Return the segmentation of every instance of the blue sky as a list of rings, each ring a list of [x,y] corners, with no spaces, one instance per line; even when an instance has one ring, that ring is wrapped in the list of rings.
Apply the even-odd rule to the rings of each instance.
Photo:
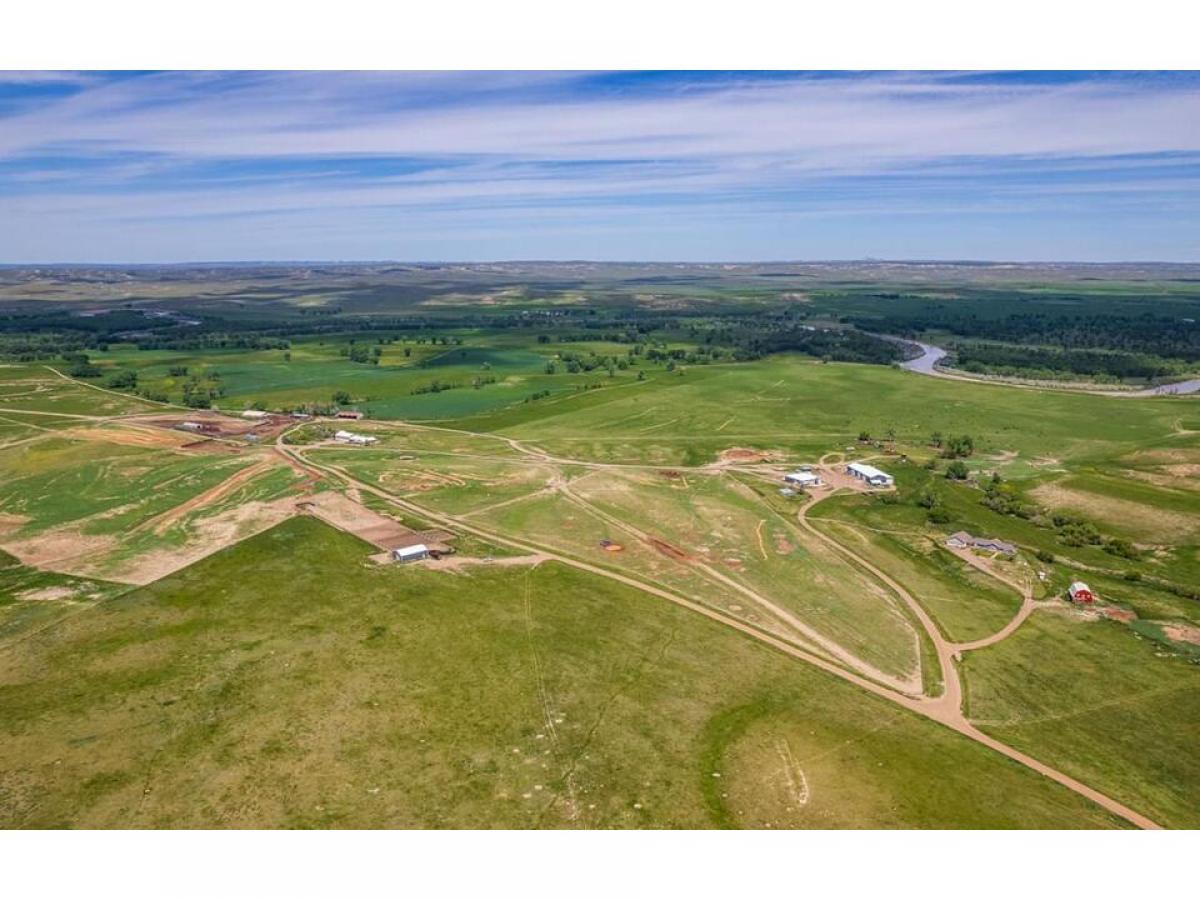
[[[864,258],[1200,261],[1200,76],[1195,73],[883,73],[272,72],[0,73],[0,262],[157,262],[211,260],[484,260],[505,259],[751,260]]]

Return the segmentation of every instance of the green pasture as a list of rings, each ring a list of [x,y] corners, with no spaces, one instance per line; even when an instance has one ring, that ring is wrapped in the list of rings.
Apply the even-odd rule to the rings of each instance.
[[[1038,612],[1009,639],[985,649],[968,653],[962,666],[968,688],[968,714],[982,729],[1147,814],[1165,826],[1187,828],[1200,827],[1200,759],[1194,751],[1200,731],[1200,667],[1115,621],[1085,622],[1063,613]]]
[[[124,594],[0,650],[0,824],[9,827],[1039,827],[1110,827],[1119,823],[1081,798],[978,745],[694,615],[633,591],[556,565],[448,574],[364,564],[368,547],[311,519],[296,519],[143,589]]]
[[[604,470],[572,482],[571,490],[614,518],[667,541],[700,560],[720,574],[780,606],[825,637],[888,674],[905,676],[918,670],[920,643],[898,597],[822,542],[764,506],[754,493],[734,479],[693,475],[684,486],[681,479],[668,483],[660,474],[619,474]],[[727,583],[713,580],[704,593],[714,601],[727,595],[735,602],[754,609],[754,597],[734,595]]]
[[[152,411],[159,407],[135,397],[125,396],[63,378],[46,366],[32,365],[0,365],[0,407],[7,416],[13,411],[56,413],[65,415],[106,416]]]
[[[174,402],[181,402],[183,383],[193,376],[218,374],[223,395],[215,402],[222,408],[238,410],[255,406],[286,410],[310,404],[329,404],[335,392],[345,391],[353,404],[375,418],[433,420],[476,415],[522,404],[532,395],[548,391],[553,396],[573,395],[583,386],[629,382],[637,377],[633,368],[611,377],[603,369],[587,373],[546,375],[544,366],[560,352],[584,352],[575,344],[536,345],[532,335],[506,336],[474,331],[462,346],[400,341],[379,344],[379,335],[364,334],[354,337],[357,346],[380,349],[379,365],[352,362],[340,352],[351,348],[351,335],[295,340],[288,350],[220,350],[188,351],[138,350],[130,345],[116,345],[106,351],[91,353],[91,359],[108,375],[125,369],[138,372],[138,388],[164,393]],[[625,355],[628,346],[600,342],[604,353]],[[426,391],[434,382],[455,386],[448,390]],[[187,375],[171,376],[171,368],[186,367]],[[475,379],[495,381],[474,388]]]
[[[243,458],[180,454],[92,441],[74,441],[52,437],[34,444],[0,451],[0,472],[5,476],[0,484],[0,511],[27,518],[19,533],[27,536],[60,526],[79,525],[81,533],[119,536],[149,518],[171,508],[224,480],[249,462]]]
[[[750,444],[807,458],[851,444],[862,430],[879,439],[893,431],[899,443],[923,448],[932,433],[973,435],[977,456],[1013,450],[1024,464],[1044,458],[1075,464],[1104,461],[1173,439],[1181,416],[1189,415],[1194,401],[1179,398],[1149,399],[1112,398],[940,380],[885,367],[815,362],[790,355],[750,363],[691,367],[680,374],[661,372],[629,389],[597,392],[550,404],[536,404],[462,421],[463,427],[532,439],[557,453],[618,461],[668,461],[686,465],[711,460],[723,448]]]

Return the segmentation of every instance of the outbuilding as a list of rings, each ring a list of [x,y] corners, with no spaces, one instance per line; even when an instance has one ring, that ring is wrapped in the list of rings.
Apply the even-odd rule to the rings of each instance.
[[[1068,587],[1068,595],[1073,602],[1085,604],[1090,604],[1095,602],[1095,596],[1086,583],[1079,581],[1075,581]]]
[[[416,544],[392,550],[392,556],[395,561],[402,563],[413,562],[428,558],[430,554],[429,548],[424,544]]]
[[[376,443],[378,439],[369,435],[364,435],[353,432],[342,430],[335,432],[334,438],[337,442],[363,446],[370,445]]]
[[[789,484],[804,488],[820,486],[822,482],[821,478],[813,472],[804,470],[798,470],[784,475],[784,481]]]
[[[242,412],[242,417],[248,419],[254,419],[254,420],[266,418],[268,415],[267,411],[251,409]]]
[[[892,486],[894,482],[894,477],[866,463],[855,462],[846,466],[846,473],[867,483],[872,486],[881,487]]]

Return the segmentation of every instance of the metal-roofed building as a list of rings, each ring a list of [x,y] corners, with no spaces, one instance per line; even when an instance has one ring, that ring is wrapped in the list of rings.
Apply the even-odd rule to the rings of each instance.
[[[392,556],[395,561],[403,563],[417,561],[429,557],[430,553],[429,548],[424,544],[416,544],[394,549],[392,550]]]
[[[894,477],[866,463],[853,462],[846,466],[846,473],[866,482],[872,486],[892,486],[894,482]]]

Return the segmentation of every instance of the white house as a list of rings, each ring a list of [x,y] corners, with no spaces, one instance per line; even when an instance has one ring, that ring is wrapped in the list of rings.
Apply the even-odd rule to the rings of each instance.
[[[822,484],[821,478],[816,474],[810,471],[800,470],[789,473],[784,476],[784,482],[804,488],[819,486]]]
[[[416,561],[424,559],[429,556],[429,548],[424,544],[415,544],[408,546],[399,548],[392,550],[392,556],[395,561],[403,563]]]
[[[846,466],[846,473],[866,482],[872,486],[893,486],[894,478],[890,475],[868,464],[855,462]]]
[[[364,435],[344,430],[340,430],[335,433],[334,438],[336,442],[346,443],[363,446],[370,445],[376,443],[378,439],[374,436]]]

